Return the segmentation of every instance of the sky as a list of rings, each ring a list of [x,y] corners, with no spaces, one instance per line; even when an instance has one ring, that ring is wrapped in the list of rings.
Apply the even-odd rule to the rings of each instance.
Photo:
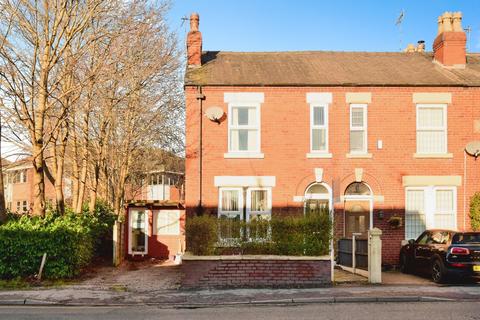
[[[360,51],[398,51],[409,43],[415,43],[419,40],[425,40],[427,50],[431,52],[433,41],[437,33],[437,17],[446,11],[461,11],[463,15],[462,27],[470,26],[472,30],[467,48],[469,52],[480,52],[480,0],[349,0],[332,0],[326,1],[316,0],[172,0],[173,5],[168,17],[168,22],[173,30],[177,32],[183,44],[189,26],[188,21],[182,25],[182,17],[187,17],[193,12],[198,12],[200,16],[200,30],[203,35],[203,50],[244,51],[288,51],[311,50]],[[400,27],[394,23],[402,10],[406,13]]]

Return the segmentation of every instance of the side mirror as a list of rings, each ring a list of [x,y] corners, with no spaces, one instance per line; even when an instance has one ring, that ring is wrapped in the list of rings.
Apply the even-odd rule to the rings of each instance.
[[[415,244],[415,240],[414,239],[410,239],[409,241],[408,239],[408,244],[411,245]]]

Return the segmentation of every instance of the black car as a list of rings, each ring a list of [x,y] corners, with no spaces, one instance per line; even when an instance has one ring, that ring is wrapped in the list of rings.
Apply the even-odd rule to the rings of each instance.
[[[448,230],[427,230],[420,235],[417,240],[411,240],[401,248],[400,257],[400,270],[405,273],[415,272],[430,274],[434,282],[438,283],[442,283],[450,276],[462,277],[469,276],[480,276],[480,232],[459,232]]]

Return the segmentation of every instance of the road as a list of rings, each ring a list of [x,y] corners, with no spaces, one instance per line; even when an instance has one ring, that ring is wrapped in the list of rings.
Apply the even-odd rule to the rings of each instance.
[[[411,319],[433,319],[437,320],[444,319],[480,319],[480,302],[443,302],[387,303],[346,303],[324,304],[312,304],[292,306],[252,306],[224,307],[193,309],[163,309],[152,306],[106,307],[22,307],[18,306],[6,307],[0,307],[0,319],[100,319],[104,320],[115,319],[160,319],[164,320],[173,319],[239,319],[243,320],[250,319],[260,320],[265,319],[311,319],[360,320],[365,319],[372,320],[377,319],[400,320]]]

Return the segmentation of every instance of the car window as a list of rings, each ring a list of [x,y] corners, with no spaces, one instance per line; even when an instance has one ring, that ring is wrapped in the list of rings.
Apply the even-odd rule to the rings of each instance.
[[[457,244],[476,243],[480,243],[480,233],[464,233],[466,234],[460,233],[458,233],[453,236],[452,241],[453,244]]]
[[[417,239],[416,243],[417,242],[419,244],[427,244],[427,242],[429,238],[429,233],[427,232],[423,234]]]
[[[449,232],[441,231],[435,231],[437,232],[433,232],[432,235],[428,241],[429,244],[447,244],[448,242],[450,237],[450,233]]]

